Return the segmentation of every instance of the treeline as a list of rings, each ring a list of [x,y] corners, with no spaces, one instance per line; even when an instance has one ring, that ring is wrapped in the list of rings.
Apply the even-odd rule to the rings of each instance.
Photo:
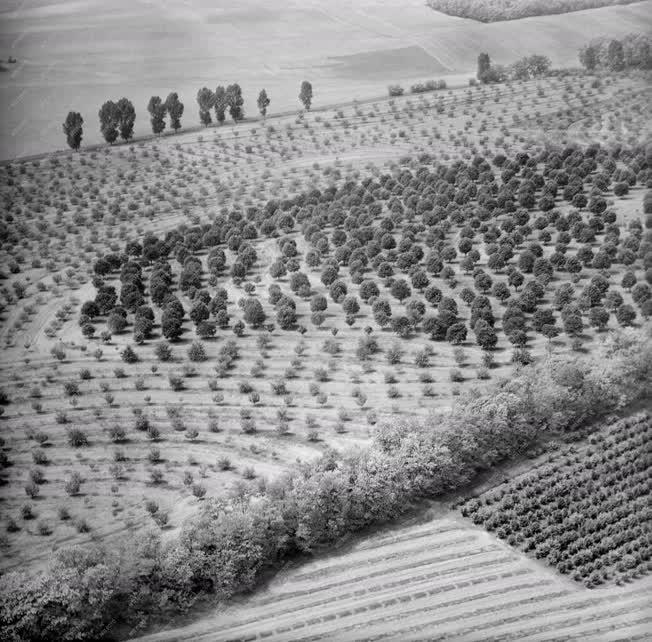
[[[610,71],[621,71],[627,69],[652,69],[652,38],[646,34],[632,33],[620,40],[604,36],[594,38],[579,51],[579,61],[587,71],[605,70]],[[513,80],[528,80],[552,74],[551,62],[546,56],[534,54],[518,60],[510,65],[493,64],[488,53],[484,52],[478,56],[476,78],[482,83],[498,83]]]
[[[652,39],[649,35],[641,33],[631,33],[621,39],[617,39],[605,36],[597,37],[593,39],[579,51],[579,61],[586,70],[591,71],[598,70],[621,71],[625,69],[652,69]]]
[[[545,56],[536,54],[524,57],[509,65],[499,65],[492,63],[488,53],[484,52],[478,56],[477,67],[477,79],[482,83],[498,83],[510,80],[523,81],[546,76],[551,70],[551,60]]]
[[[446,90],[447,85],[445,80],[429,80],[424,82],[411,85],[410,90],[410,94],[417,94],[430,92],[440,90]],[[395,97],[402,96],[405,92],[404,88],[396,83],[388,86],[388,93],[390,97]]]
[[[213,123],[211,113],[214,109],[216,122],[221,125],[225,122],[227,110],[235,124],[245,118],[244,101],[240,84],[234,83],[226,87],[218,86],[214,92],[205,86],[198,91],[196,98],[199,109],[199,120],[202,125],[208,126]],[[125,141],[132,139],[136,113],[133,103],[125,97],[116,102],[110,100],[104,103],[98,113],[100,124],[100,130],[105,141],[110,144],[114,143],[119,136]],[[166,118],[169,117],[169,125],[176,133],[181,127],[181,119],[185,109],[176,92],[171,92],[164,101],[158,96],[151,96],[147,106],[152,132],[158,136],[167,128]],[[70,111],[63,125],[63,130],[69,148],[76,150],[82,145],[84,119],[79,112]],[[313,92],[312,83],[303,80],[298,97],[305,110],[310,110],[312,104]],[[262,118],[266,117],[268,107],[271,101],[265,89],[261,89],[257,101],[257,106]]]
[[[574,433],[588,422],[645,396],[652,390],[652,341],[641,330],[610,335],[584,363],[563,357],[525,368],[490,394],[480,395],[476,391],[463,401],[434,429],[432,420],[396,422],[379,427],[370,448],[341,456],[332,450],[310,465],[304,464],[280,478],[228,500],[208,500],[200,515],[188,522],[177,539],[164,542],[155,532],[107,549],[100,546],[63,548],[56,553],[49,568],[35,577],[16,571],[3,576],[0,609],[0,625],[6,640],[97,640],[134,635],[139,629],[171,613],[188,609],[196,600],[209,594],[222,601],[253,587],[265,571],[298,554],[313,552],[351,533],[395,519],[424,496],[436,496],[468,483],[475,475],[511,457],[527,452],[545,433]]]
[[[483,22],[490,22],[512,20],[535,16],[558,14],[615,5],[626,5],[639,0],[492,0],[427,0],[427,4],[433,9],[449,15],[477,20]]]

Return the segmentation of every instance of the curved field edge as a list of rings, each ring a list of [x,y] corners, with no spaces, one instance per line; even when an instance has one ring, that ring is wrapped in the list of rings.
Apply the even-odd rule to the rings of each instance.
[[[541,16],[556,15],[601,8],[634,4],[640,0],[521,0],[517,2],[506,0],[427,0],[426,4],[434,10],[450,16],[475,20],[486,23],[515,20],[532,17]]]
[[[187,524],[177,540],[163,544],[154,532],[111,550],[77,547],[58,552],[48,571],[32,577],[20,572],[4,576],[0,620],[6,640],[61,640],[130,637],[153,622],[188,609],[200,599],[209,596],[221,601],[254,588],[265,572],[294,557],[324,549],[349,534],[394,520],[421,498],[437,496],[468,484],[478,473],[530,450],[536,443],[564,432],[576,433],[582,426],[648,395],[652,385],[652,344],[649,327],[609,335],[590,357],[576,363],[552,358],[535,366],[523,368],[511,381],[506,381],[491,395],[466,397],[434,432],[429,422],[399,422],[379,428],[370,448],[342,456],[333,452],[311,466],[302,467],[269,485],[266,491],[237,500],[209,500],[201,514]]]

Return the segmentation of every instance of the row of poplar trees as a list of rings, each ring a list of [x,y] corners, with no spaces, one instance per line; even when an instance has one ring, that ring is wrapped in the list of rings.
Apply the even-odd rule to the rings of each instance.
[[[212,123],[211,109],[215,111],[216,122],[224,124],[227,110],[234,122],[244,119],[244,101],[240,85],[236,83],[225,87],[219,86],[213,91],[205,87],[199,90],[196,98],[199,108],[200,121],[205,127]],[[107,100],[99,110],[100,130],[106,142],[112,144],[120,137],[125,141],[132,139],[136,114],[133,103],[126,98],[122,98],[116,102]],[[166,116],[170,119],[169,125],[176,133],[181,127],[181,118],[184,112],[184,104],[180,101],[177,92],[171,92],[164,102],[159,96],[152,96],[147,106],[153,134],[161,134],[166,129]],[[63,129],[68,145],[73,149],[80,149],[83,133],[83,119],[80,113],[70,111],[63,125]],[[308,81],[302,81],[299,98],[305,109],[310,110],[313,95],[312,84]],[[265,89],[261,89],[257,101],[258,109],[263,118],[267,116],[267,109],[271,101]]]

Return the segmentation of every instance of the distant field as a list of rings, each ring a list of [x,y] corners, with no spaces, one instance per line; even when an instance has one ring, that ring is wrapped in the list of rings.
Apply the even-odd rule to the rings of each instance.
[[[255,115],[255,96],[265,86],[271,99],[270,113],[299,108],[297,96],[301,81],[308,77],[315,89],[314,107],[385,94],[388,83],[408,84],[430,78],[447,77],[449,85],[465,83],[475,72],[477,54],[487,50],[495,62],[508,63],[527,53],[547,54],[555,65],[577,65],[577,51],[590,36],[604,34],[616,36],[652,29],[652,1],[557,16],[550,16],[507,23],[487,24],[451,17],[428,8],[423,0],[371,0],[363,5],[344,0],[329,2],[292,0],[273,12],[262,0],[212,2],[201,0],[167,2],[164,8],[143,2],[89,0],[85,2],[35,3],[4,3],[0,16],[0,60],[13,55],[18,61],[0,76],[0,110],[4,124],[0,133],[0,157],[6,158],[52,151],[65,145],[60,126],[69,110],[80,111],[85,119],[84,144],[100,142],[97,113],[102,101],[127,96],[137,109],[136,136],[150,132],[145,106],[151,95],[177,91],[187,107],[182,122],[186,126],[199,124],[195,99],[198,88],[239,81],[244,90],[246,115]]]
[[[454,16],[488,22],[519,19],[527,17],[557,14],[563,14],[571,12],[617,5],[624,5],[631,4],[637,0],[427,0],[427,4],[435,10]]]

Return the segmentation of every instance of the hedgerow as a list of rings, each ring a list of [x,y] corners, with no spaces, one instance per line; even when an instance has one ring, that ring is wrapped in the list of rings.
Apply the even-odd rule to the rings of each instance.
[[[590,359],[578,363],[559,357],[522,370],[513,380],[504,382],[490,395],[469,394],[447,417],[421,422],[407,420],[378,427],[370,448],[342,455],[331,450],[315,463],[302,466],[237,499],[208,499],[199,515],[186,524],[177,540],[163,542],[155,532],[107,549],[100,546],[66,548],[56,553],[50,568],[34,577],[16,571],[3,577],[0,610],[0,623],[6,640],[70,640],[126,637],[160,617],[190,608],[199,599],[209,596],[221,601],[254,587],[262,572],[297,554],[314,552],[339,540],[343,536],[396,518],[423,497],[439,495],[469,482],[478,472],[525,451],[548,434],[573,433],[596,417],[617,410],[652,390],[652,340],[641,331],[625,330],[608,336]],[[441,424],[434,431],[432,421]]]

